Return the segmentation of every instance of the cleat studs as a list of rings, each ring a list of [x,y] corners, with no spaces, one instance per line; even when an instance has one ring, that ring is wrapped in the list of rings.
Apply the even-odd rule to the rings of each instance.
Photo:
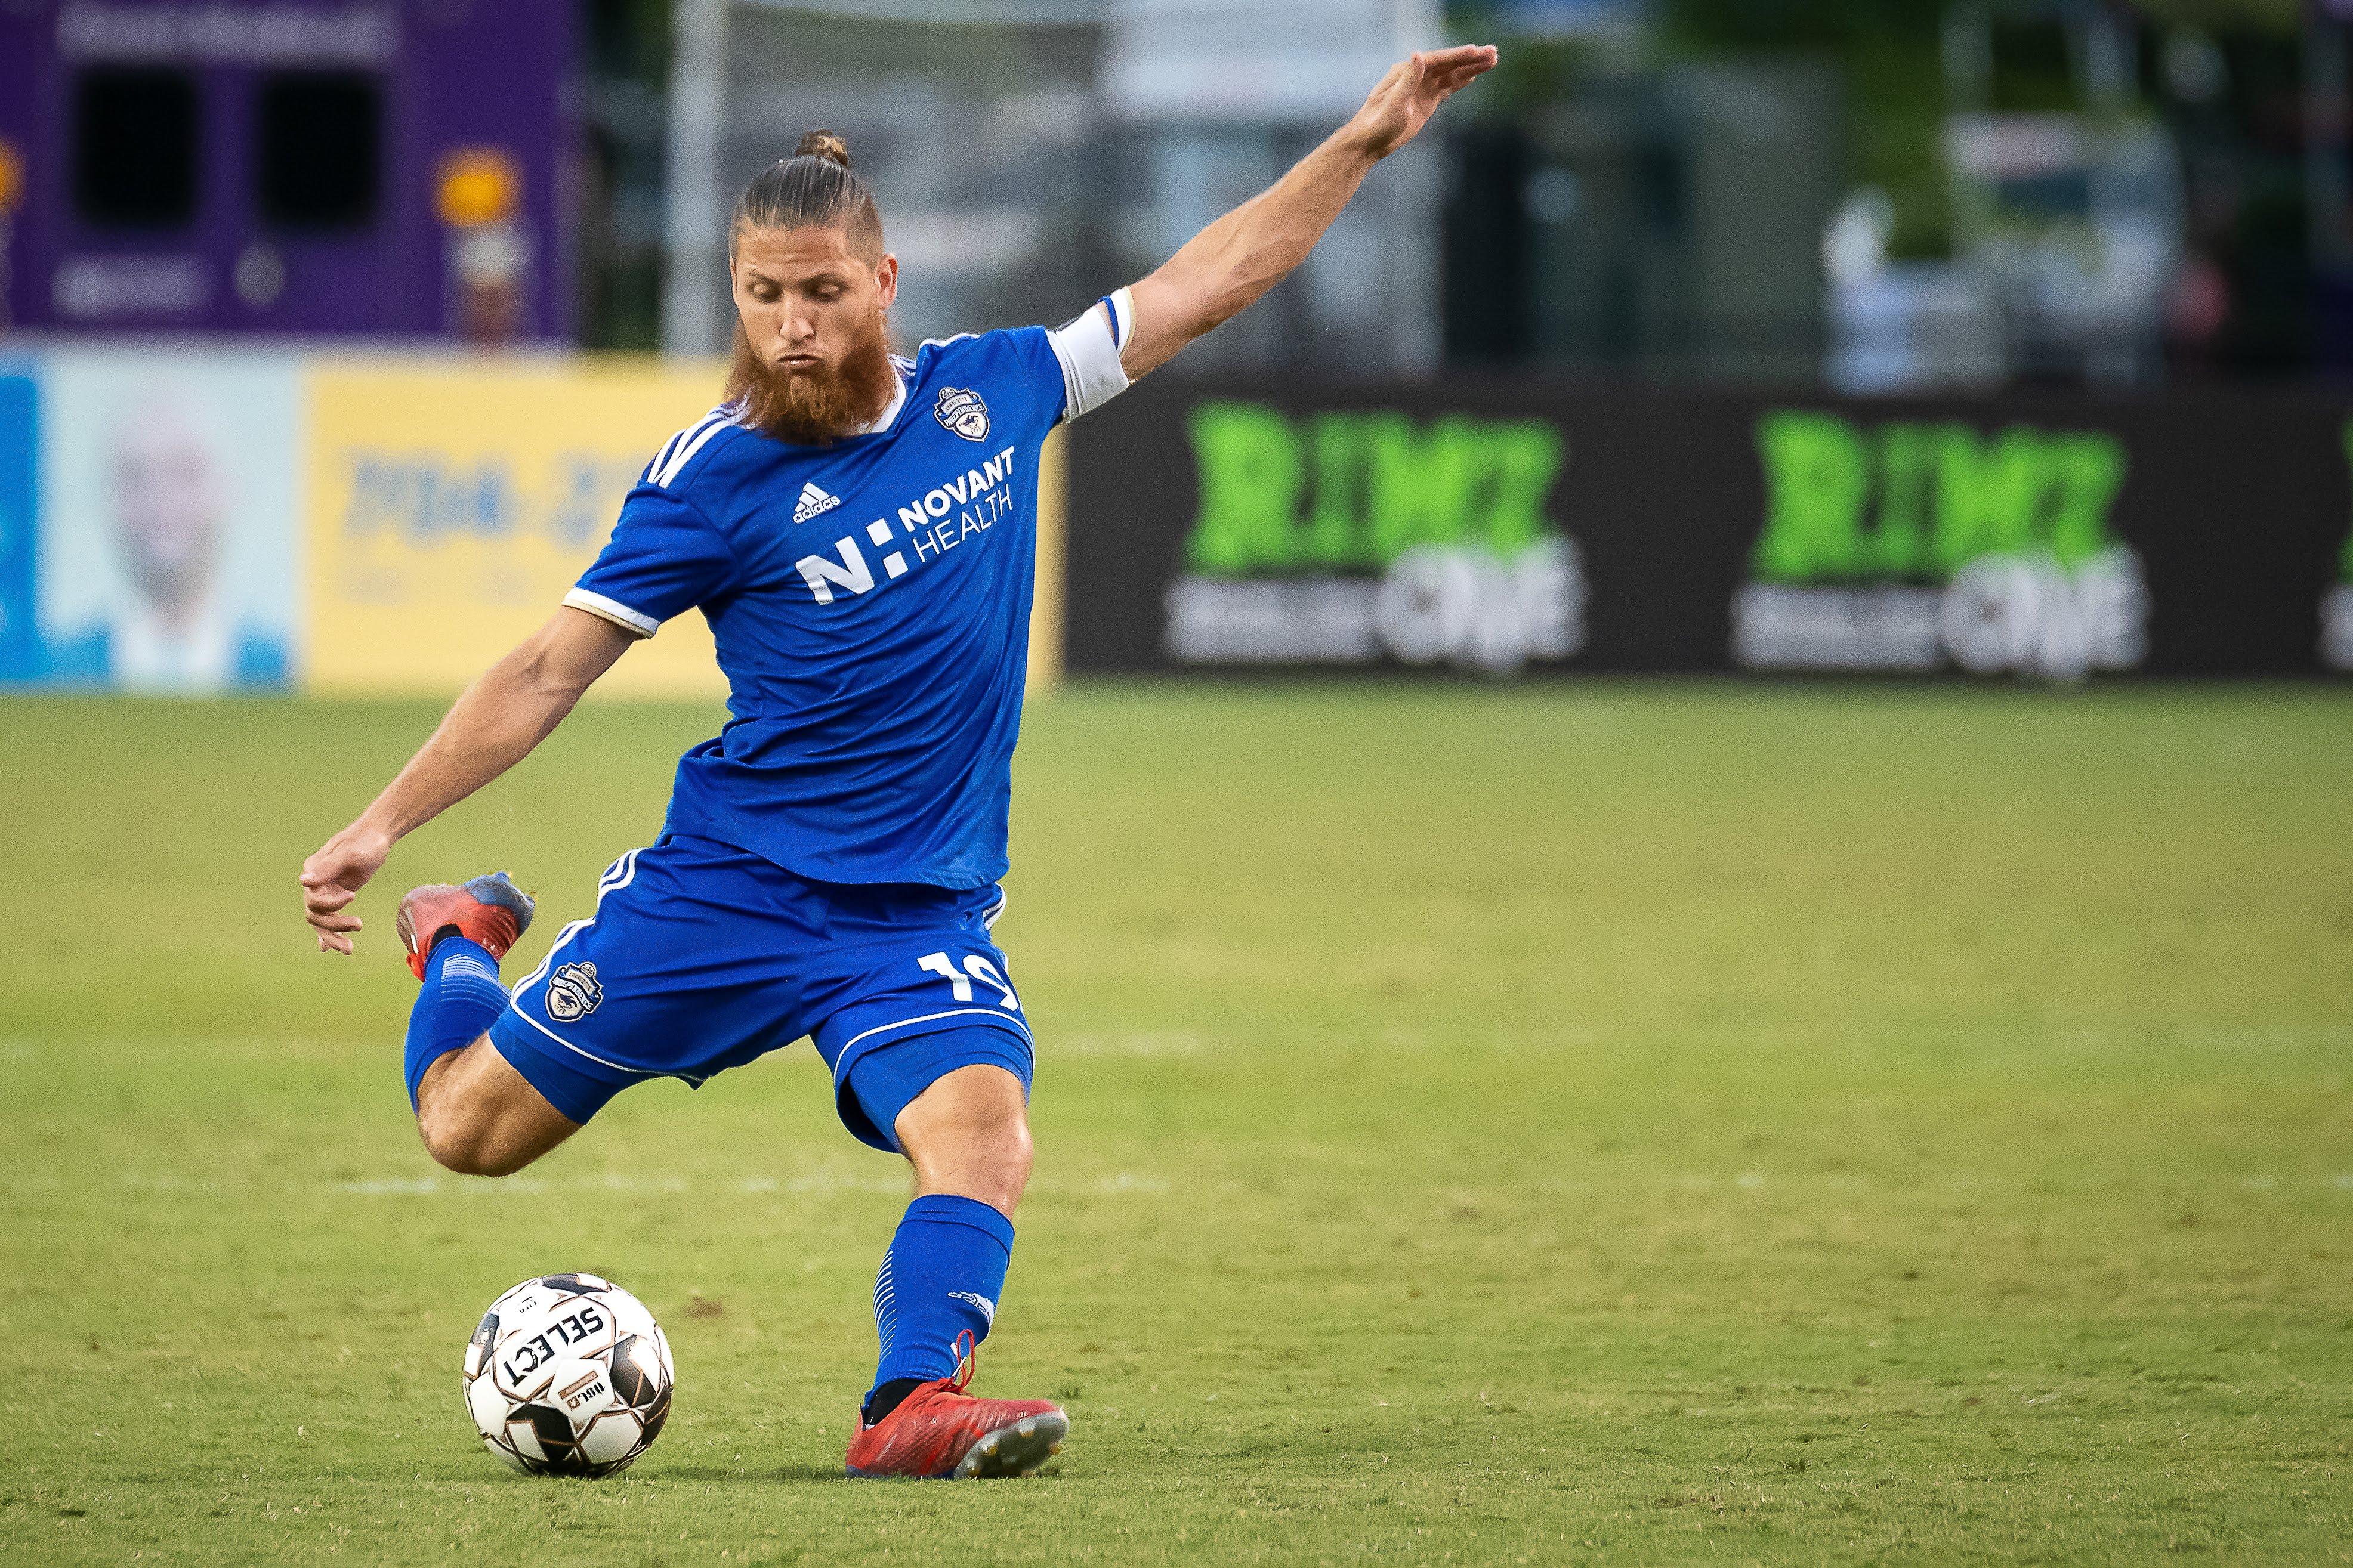
[[[1017,1430],[1019,1436],[1026,1437],[1033,1435],[1036,1427],[1035,1419],[1025,1419],[1018,1424]]]

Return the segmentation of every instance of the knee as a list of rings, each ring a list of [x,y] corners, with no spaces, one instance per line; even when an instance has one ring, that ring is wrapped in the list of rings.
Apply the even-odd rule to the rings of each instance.
[[[955,1185],[960,1194],[982,1202],[1010,1217],[1023,1194],[1033,1166],[1033,1150],[1026,1125],[1017,1122],[1005,1134],[973,1144],[962,1168],[957,1172]]]
[[[1010,1195],[1017,1198],[1026,1185],[1034,1163],[1034,1147],[1025,1116],[1018,1113],[989,1130],[981,1144],[987,1152],[989,1162],[1009,1185]]]
[[[438,1164],[455,1173],[475,1175],[496,1173],[484,1169],[486,1150],[477,1130],[468,1125],[463,1117],[438,1112],[421,1101],[417,1118],[418,1131],[430,1156]]]
[[[1023,1194],[1034,1163],[1034,1147],[1022,1109],[1018,1103],[1008,1111],[997,1110],[976,1115],[951,1132],[937,1165],[936,1177],[962,1194],[984,1202],[1009,1215]]]
[[[421,1093],[417,1114],[417,1128],[427,1152],[437,1163],[454,1173],[495,1177],[512,1173],[529,1162],[527,1158],[515,1158],[512,1150],[502,1149],[491,1119],[456,1096]]]
[[[990,1066],[961,1069],[914,1102],[898,1121],[902,1146],[916,1167],[919,1191],[968,1196],[1011,1215],[1025,1188],[1035,1159],[1021,1083],[1012,1073]]]

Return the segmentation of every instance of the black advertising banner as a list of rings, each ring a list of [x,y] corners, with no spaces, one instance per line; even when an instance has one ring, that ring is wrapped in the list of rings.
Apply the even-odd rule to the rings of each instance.
[[[1084,419],[1071,435],[1068,657],[1073,670],[1452,668],[1492,674],[1755,670],[2009,675],[2069,681],[2101,672],[2251,676],[2353,669],[2353,396],[2215,391],[2114,397],[2058,394],[1908,400],[1577,388],[1492,380],[1407,384],[1209,383],[1155,378]]]

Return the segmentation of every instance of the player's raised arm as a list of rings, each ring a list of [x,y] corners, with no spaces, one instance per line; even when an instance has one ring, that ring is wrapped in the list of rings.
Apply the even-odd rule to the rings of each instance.
[[[483,675],[458,700],[430,738],[363,815],[308,858],[301,877],[307,918],[317,932],[321,951],[353,952],[351,935],[363,928],[359,918],[341,913],[385,861],[394,842],[491,781],[525,757],[567,714],[584,691],[617,660],[637,636],[607,618],[568,606]]]
[[[1119,356],[1128,377],[1138,377],[1166,362],[1184,346],[1243,310],[1299,265],[1344,208],[1373,165],[1417,135],[1441,102],[1495,65],[1498,52],[1491,46],[1464,46],[1411,56],[1390,69],[1353,118],[1266,191],[1212,223],[1154,273],[1131,287],[1134,322]]]

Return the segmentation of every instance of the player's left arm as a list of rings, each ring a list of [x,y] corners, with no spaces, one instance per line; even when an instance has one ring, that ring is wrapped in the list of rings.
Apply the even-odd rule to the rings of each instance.
[[[1121,341],[1121,364],[1131,380],[1164,363],[1187,344],[1248,308],[1300,264],[1333,223],[1375,164],[1415,138],[1442,101],[1497,64],[1493,46],[1462,46],[1413,56],[1390,69],[1353,118],[1265,192],[1211,223],[1158,269],[1129,289],[1134,321]]]
[[[363,921],[343,911],[386,859],[396,841],[513,767],[559,724],[591,684],[607,671],[641,634],[568,605],[462,693],[431,737],[361,816],[308,858],[301,878],[308,921],[316,931],[320,949],[349,954]]]

